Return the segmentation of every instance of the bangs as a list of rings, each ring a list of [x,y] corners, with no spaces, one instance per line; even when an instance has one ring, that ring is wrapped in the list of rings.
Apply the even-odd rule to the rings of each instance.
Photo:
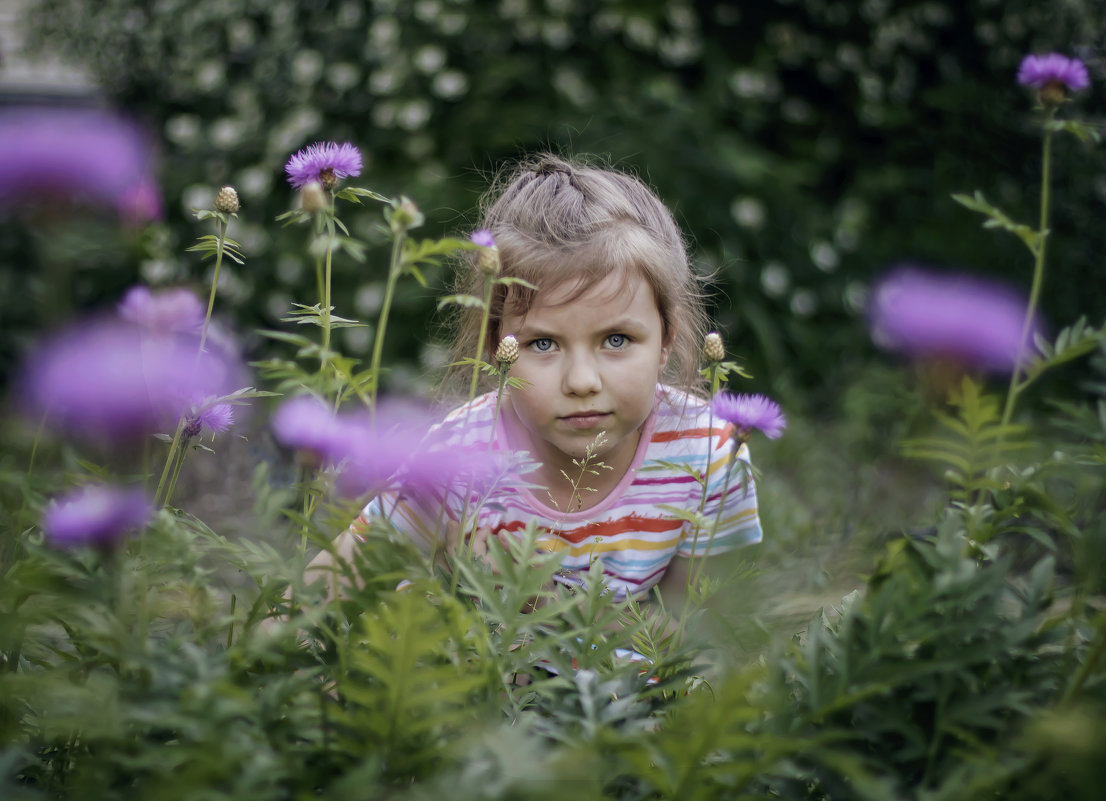
[[[681,263],[682,257],[659,247],[656,239],[636,224],[627,221],[623,224],[610,226],[585,242],[574,247],[535,247],[535,243],[513,243],[509,235],[497,240],[505,274],[522,279],[533,285],[536,289],[514,284],[498,287],[493,300],[492,315],[497,321],[508,315],[526,316],[539,294],[553,301],[552,306],[562,306],[574,302],[608,277],[617,277],[606,299],[613,300],[621,294],[622,288],[631,276],[640,276],[650,285],[666,326],[668,321],[666,300],[671,297],[671,289],[666,286],[665,276],[672,275],[672,258]]]

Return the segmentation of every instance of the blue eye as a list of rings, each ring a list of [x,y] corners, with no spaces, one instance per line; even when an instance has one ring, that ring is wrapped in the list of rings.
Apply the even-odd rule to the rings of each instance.
[[[616,349],[621,349],[627,344],[628,338],[622,334],[612,334],[607,337],[607,343],[609,347]]]
[[[551,338],[539,338],[532,341],[530,345],[533,349],[539,352],[547,352],[553,349],[554,344]]]

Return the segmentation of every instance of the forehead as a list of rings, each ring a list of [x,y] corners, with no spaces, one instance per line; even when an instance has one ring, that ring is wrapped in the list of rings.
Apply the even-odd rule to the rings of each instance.
[[[536,292],[527,310],[509,311],[503,318],[504,326],[512,329],[527,325],[555,323],[585,327],[605,324],[619,317],[628,317],[647,323],[660,316],[652,288],[640,274],[632,271],[622,271],[611,273],[589,286],[581,286],[577,281],[567,281]]]

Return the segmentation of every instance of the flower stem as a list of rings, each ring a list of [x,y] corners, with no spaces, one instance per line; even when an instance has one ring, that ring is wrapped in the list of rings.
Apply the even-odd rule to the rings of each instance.
[[[494,284],[494,278],[486,275],[484,289],[484,302],[481,322],[472,372],[469,395],[469,401],[474,400],[478,383],[490,313],[490,308]]]
[[[369,395],[370,409],[375,410],[375,404],[380,383],[380,367],[382,356],[384,337],[387,327],[389,313],[393,298],[396,283],[402,269],[402,255],[405,232],[399,232],[394,237],[390,263],[383,301],[375,337],[370,371],[372,376],[372,390]]]
[[[154,501],[155,505],[165,505],[160,500],[166,481],[169,476],[171,468],[175,461],[181,442],[181,436],[186,423],[185,418],[182,416],[178,422],[177,428],[173,437],[163,470],[154,496]]]
[[[701,530],[701,517],[704,510],[709,488],[709,471],[712,452],[712,437],[708,432],[706,457],[701,480],[701,489],[698,510],[698,516],[693,534],[691,558],[694,558],[698,542],[698,536]],[[709,363],[710,396],[712,400],[719,388],[718,363],[713,361]],[[709,403],[708,408],[708,431],[713,433],[713,403]],[[690,588],[691,580],[691,571],[689,570],[687,576],[687,582],[685,590]]]
[[[187,454],[187,442],[182,442],[179,448],[179,454],[172,475],[170,482],[165,493],[164,504],[168,505],[176,487],[177,481]]]
[[[333,215],[326,222],[328,237],[325,253],[325,260],[323,282],[322,312],[323,318],[321,369],[328,363],[331,334],[331,293],[332,261],[334,230]]]
[[[738,457],[743,440],[735,435],[732,440],[730,457],[726,466],[722,490],[718,500],[718,507],[713,521],[705,550],[706,555],[709,555],[714,539],[722,521],[722,516],[726,506],[726,501],[730,485],[731,478],[735,462],[739,461]],[[696,582],[704,569],[701,562],[694,571]],[[692,582],[690,578],[690,569],[689,572],[689,587]]]
[[[219,232],[217,236],[216,258],[213,277],[199,347],[199,352],[203,351],[213,310],[213,306],[216,294],[225,244],[225,239],[229,224],[229,220],[222,216],[219,221]]]
[[[491,450],[495,439],[498,423],[503,393],[508,379],[509,366],[501,366],[498,375],[498,386],[491,430],[491,434],[488,440],[488,449]]]
[[[1019,383],[1023,355],[1027,348],[1029,335],[1039,302],[1044,276],[1050,202],[1050,184],[1052,131],[1050,126],[1055,110],[1051,109],[1046,113],[1045,127],[1042,148],[1042,169],[1038,236],[1030,295],[1018,348],[1001,420],[1001,426],[1005,427],[1011,420],[1016,400],[1027,384]]]

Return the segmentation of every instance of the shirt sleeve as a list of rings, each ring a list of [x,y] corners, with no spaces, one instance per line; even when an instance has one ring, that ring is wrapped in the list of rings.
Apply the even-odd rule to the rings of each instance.
[[[350,524],[349,531],[360,540],[365,542],[374,526],[386,526],[394,529],[407,538],[423,553],[429,554],[434,551],[446,523],[454,518],[447,500],[435,494],[419,494],[389,492],[373,498]]]
[[[707,468],[707,495],[703,513],[703,524],[697,529],[689,523],[688,532],[677,549],[677,555],[685,557],[715,555],[746,545],[760,542],[763,536],[759,520],[752,468],[747,444],[742,443],[735,457],[731,430],[728,426],[712,437],[711,454]]]

